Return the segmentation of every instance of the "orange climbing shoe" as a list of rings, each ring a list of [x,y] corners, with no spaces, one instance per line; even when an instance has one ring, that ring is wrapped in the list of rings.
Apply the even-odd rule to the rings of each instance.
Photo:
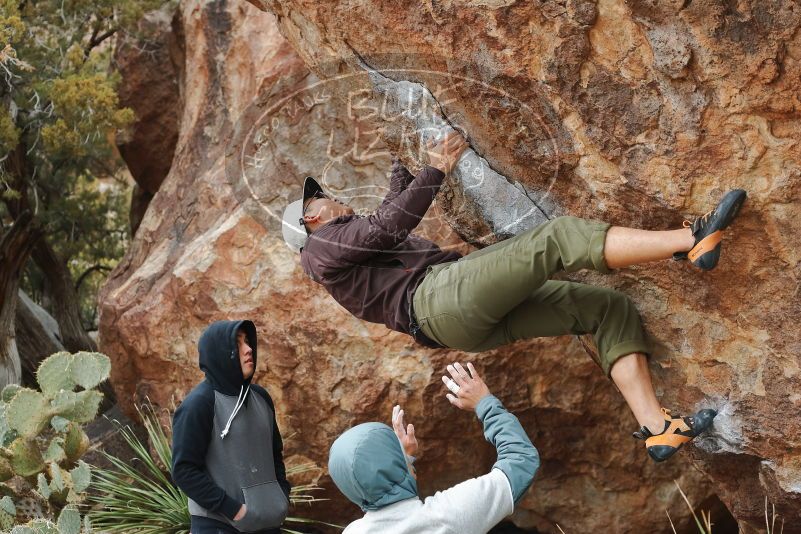
[[[717,412],[712,409],[704,409],[691,416],[683,417],[672,417],[669,410],[661,408],[666,422],[662,433],[654,435],[644,426],[632,435],[636,438],[644,440],[648,454],[656,462],[664,461],[673,455],[685,444],[705,431],[710,427]]]
[[[732,222],[746,198],[746,192],[741,189],[735,189],[728,192],[714,209],[693,222],[684,221],[684,227],[691,228],[695,241],[695,246],[688,252],[677,252],[672,256],[677,260],[688,259],[696,266],[704,270],[711,270],[716,266],[719,260],[723,232]]]

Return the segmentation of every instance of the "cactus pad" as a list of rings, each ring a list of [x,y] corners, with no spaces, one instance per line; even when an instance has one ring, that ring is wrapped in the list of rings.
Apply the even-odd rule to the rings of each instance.
[[[44,460],[47,462],[54,462],[58,463],[68,458],[63,448],[64,444],[64,438],[56,436],[51,441],[43,456]]]
[[[51,420],[50,424],[55,431],[62,433],[66,431],[68,426],[70,422],[69,420],[60,416],[54,416]]]
[[[2,393],[0,393],[0,399],[4,402],[10,402],[19,390],[23,389],[20,385],[16,384],[9,384],[3,388]]]
[[[5,532],[11,529],[14,525],[15,520],[15,516],[8,513],[4,510],[0,510],[0,529]]]
[[[83,492],[89,487],[91,480],[91,470],[89,465],[83,461],[79,461],[78,465],[70,471],[70,475],[74,490],[79,493]]]
[[[62,492],[67,486],[67,482],[65,479],[65,472],[55,463],[50,463],[48,466],[48,470],[50,477],[50,487],[53,492],[56,493]]]
[[[37,490],[40,495],[46,500],[50,497],[51,493],[52,493],[47,480],[43,473],[39,473],[37,479]]]
[[[6,446],[12,442],[17,436],[17,432],[11,429],[8,424],[7,415],[7,404],[0,401],[0,446]]]
[[[73,355],[67,352],[58,352],[45,359],[40,365],[37,371],[37,381],[43,393],[51,397],[62,390],[72,391],[75,386],[70,369],[73,359]]]
[[[0,482],[4,482],[8,480],[14,476],[14,472],[10,463],[6,458],[0,456]]]
[[[35,520],[27,524],[28,525],[15,526],[11,532],[11,534],[59,534],[58,527],[53,523],[49,521],[40,519],[41,520]]]
[[[25,477],[31,476],[36,474],[43,470],[45,466],[42,456],[34,439],[21,437],[15,440],[9,448],[11,455],[10,461],[12,468],[16,474]]]
[[[4,496],[0,501],[0,510],[4,511],[12,516],[16,516],[16,508],[10,496]]]
[[[81,530],[81,518],[79,512],[72,506],[67,506],[60,513],[57,524],[58,531],[62,534],[80,534]]]
[[[14,397],[8,405],[6,409],[6,415],[9,427],[18,432],[21,436],[30,437],[37,435],[43,430],[50,420],[51,415],[49,414],[50,408],[46,398],[42,393],[29,389],[23,387]]]
[[[110,360],[106,355],[95,352],[78,352],[73,356],[73,360],[70,368],[72,381],[87,390],[94,388],[109,377],[111,366]]]
[[[57,414],[72,421],[82,423],[89,422],[95,418],[101,401],[103,397],[102,393],[95,390],[88,390],[79,392],[63,391],[59,392],[51,402],[52,410]]]
[[[90,444],[89,438],[79,425],[71,423],[67,428],[67,432],[64,441],[64,450],[68,461],[72,463],[76,462],[88,449]]]

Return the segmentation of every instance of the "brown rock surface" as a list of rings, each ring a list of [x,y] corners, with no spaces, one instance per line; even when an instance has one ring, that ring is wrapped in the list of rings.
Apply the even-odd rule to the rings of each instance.
[[[181,109],[180,87],[183,65],[180,28],[172,28],[173,16],[171,5],[166,5],[163,9],[148,13],[139,24],[136,32],[119,40],[115,49],[114,61],[122,79],[119,89],[120,105],[134,110],[137,121],[118,140],[118,148],[137,184],[134,189],[130,212],[132,234],[136,231],[151,199],[170,170],[178,135],[178,121]]]
[[[279,20],[248,5],[183,1],[179,14],[185,37],[184,103],[174,162],[124,260],[110,278],[101,297],[100,347],[114,359],[113,378],[121,404],[148,396],[160,406],[182,397],[198,379],[195,343],[205,324],[225,316],[255,319],[265,350],[257,373],[277,401],[291,461],[309,458],[324,466],[330,441],[351,424],[385,418],[397,401],[413,416],[421,441],[421,490],[427,494],[489,468],[493,456],[472,416],[456,412],[443,400],[438,374],[459,352],[422,350],[404,336],[352,318],[301,273],[297,260],[281,242],[278,217],[289,195],[297,194],[299,177],[311,173],[361,208],[375,206],[385,187],[389,145],[414,167],[417,138],[408,131],[438,124],[441,112],[470,138],[472,167],[455,173],[425,224],[425,233],[462,248],[445,221],[471,242],[487,242],[558,214],[590,216],[621,224],[661,228],[706,210],[729,187],[749,189],[749,202],[725,242],[725,260],[715,272],[702,274],[683,264],[664,263],[607,276],[586,274],[576,278],[621,289],[634,298],[656,343],[652,368],[665,405],[684,410],[711,403],[721,410],[713,434],[666,465],[653,466],[627,432],[636,426],[621,399],[574,339],[538,340],[471,357],[494,390],[521,419],[541,453],[544,462],[534,486],[513,517],[517,524],[555,533],[557,523],[568,532],[669,531],[662,510],[681,520],[688,516],[672,481],[675,477],[697,503],[717,493],[748,532],[760,527],[766,494],[786,520],[785,532],[801,532],[800,352],[798,198],[801,191],[799,9],[788,2],[724,6],[713,3],[451,1],[422,3],[355,0],[350,2],[264,1]],[[356,515],[327,483],[330,502],[311,511],[341,522]],[[402,114],[405,94],[419,106],[435,103],[423,117]],[[279,27],[304,60],[278,34]]]
[[[180,109],[182,54],[179,28],[172,28],[173,15],[166,5],[164,9],[148,13],[139,24],[137,33],[127,35],[118,42],[113,60],[123,79],[119,89],[120,105],[134,109],[137,119],[132,131],[119,146],[121,152],[134,178],[145,191],[154,194],[169,171],[177,138]]]

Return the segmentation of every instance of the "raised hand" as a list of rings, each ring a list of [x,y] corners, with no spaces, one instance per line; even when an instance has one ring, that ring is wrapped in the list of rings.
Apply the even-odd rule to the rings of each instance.
[[[405,453],[408,456],[416,456],[418,449],[418,443],[415,434],[414,426],[412,424],[404,425],[404,412],[399,405],[393,406],[392,421],[392,426],[402,445]]]
[[[450,131],[440,142],[435,142],[430,138],[426,143],[426,152],[431,166],[436,168],[446,174],[450,173],[458,161],[467,144],[463,137],[457,131]]]
[[[447,399],[455,406],[466,411],[473,411],[481,399],[491,394],[488,388],[476,371],[472,363],[468,363],[466,370],[459,362],[448,365],[446,369],[451,376],[442,376],[443,384],[453,393],[446,394]]]

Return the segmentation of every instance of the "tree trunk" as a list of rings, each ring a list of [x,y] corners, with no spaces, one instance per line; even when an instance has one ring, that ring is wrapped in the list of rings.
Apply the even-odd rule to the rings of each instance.
[[[58,256],[46,240],[42,239],[37,243],[32,255],[34,260],[46,277],[45,290],[48,294],[52,314],[58,323],[64,347],[71,352],[84,351],[96,351],[97,347],[95,343],[83,328],[80,316],[79,298],[73,282],[72,275],[67,266]]]
[[[51,321],[43,321],[36,313],[47,314],[43,309],[36,311],[27,305],[20,292],[18,299],[15,322],[16,341],[20,359],[23,385],[37,389],[36,371],[43,360],[54,353],[65,350],[56,336],[57,332],[49,332],[46,323]],[[54,319],[50,318],[54,324]]]
[[[83,328],[81,321],[78,295],[70,272],[65,261],[61,260],[45,238],[37,241],[32,252],[32,257],[46,277],[46,295],[52,306],[52,314],[58,323],[64,347],[71,352],[83,350],[96,351],[96,345]],[[20,143],[9,155],[8,162],[9,175],[13,177],[12,185],[22,193],[18,198],[5,201],[11,215],[17,221],[24,212],[31,211],[27,190],[30,172],[24,143]],[[13,295],[13,301],[16,306],[16,289]],[[13,312],[10,318],[13,322]]]
[[[20,295],[17,305],[16,321],[16,340],[21,364],[22,384],[37,389],[36,371],[43,360],[54,353],[65,350],[60,341],[60,333],[48,329],[48,320],[43,320],[37,313],[45,314],[45,318],[55,322],[43,309],[37,312],[26,304]],[[105,381],[98,388],[105,395],[98,412],[103,413],[112,407],[116,401],[116,395],[109,381]]]
[[[0,308],[0,388],[11,383],[19,383],[21,376],[21,366],[15,336],[14,323],[18,297],[17,295],[21,273],[36,243],[41,236],[41,229],[36,225],[30,212],[23,212],[0,239]]]

